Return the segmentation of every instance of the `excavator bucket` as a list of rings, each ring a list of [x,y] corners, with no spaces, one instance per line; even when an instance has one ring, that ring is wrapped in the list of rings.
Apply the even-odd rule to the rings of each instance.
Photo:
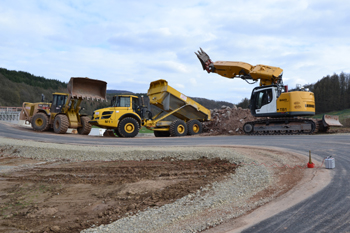
[[[323,115],[322,120],[324,127],[339,127],[343,126],[339,121],[339,116],[325,115]]]
[[[79,77],[72,77],[69,82],[67,86],[68,92],[72,97],[73,98],[79,99],[80,98],[84,99],[101,100],[107,100],[106,95],[106,91],[107,83],[103,81],[99,80],[92,79]]]
[[[195,51],[195,53],[200,61],[202,65],[203,69],[204,70],[205,70],[209,73],[214,71],[215,69],[214,65],[210,58],[208,54],[202,50],[202,48],[200,48],[200,50],[196,53]]]

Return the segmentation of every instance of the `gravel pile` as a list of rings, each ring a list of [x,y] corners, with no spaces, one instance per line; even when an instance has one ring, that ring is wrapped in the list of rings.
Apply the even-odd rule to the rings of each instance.
[[[268,169],[264,166],[241,166],[236,170],[236,174],[228,176],[224,181],[214,183],[198,190],[196,194],[190,194],[170,204],[165,205],[158,208],[151,208],[132,216],[126,217],[107,225],[102,225],[98,227],[84,230],[83,232],[184,232],[199,232],[210,227],[218,225],[224,221],[241,215],[248,211],[257,207],[271,200],[272,196],[258,200],[254,202],[247,202],[250,198],[270,185],[273,179]],[[198,159],[202,157],[214,158],[218,157],[237,164],[242,163],[248,164],[255,161],[239,153],[235,150],[230,148],[208,147],[149,147],[145,148],[106,146],[87,146],[67,145],[14,140],[0,137],[0,148],[5,155],[31,158],[50,161],[68,160],[73,161],[78,161],[97,160],[101,161],[122,160],[146,160],[161,159],[165,157],[173,157],[180,160],[185,160]]]

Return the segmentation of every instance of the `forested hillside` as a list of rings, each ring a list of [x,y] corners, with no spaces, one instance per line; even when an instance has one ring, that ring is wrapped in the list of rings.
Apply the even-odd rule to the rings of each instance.
[[[11,71],[1,68],[0,69],[0,106],[22,106],[22,102],[40,102],[42,93],[49,98],[52,96],[52,92],[59,91],[66,91],[66,84],[62,82],[55,80],[49,80],[42,77],[35,76],[25,72],[19,71]]]
[[[309,85],[310,91],[314,92],[316,105],[316,113],[324,113],[346,109],[350,108],[350,74],[340,73],[339,75],[337,74],[329,75],[323,78],[314,84]]]

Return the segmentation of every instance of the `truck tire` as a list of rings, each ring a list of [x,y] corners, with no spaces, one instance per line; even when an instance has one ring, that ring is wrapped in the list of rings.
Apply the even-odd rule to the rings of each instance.
[[[54,132],[58,134],[62,134],[66,133],[69,126],[69,124],[68,117],[65,115],[57,115],[54,120],[53,126]]]
[[[81,118],[80,116],[80,119],[82,127],[77,128],[78,134],[84,135],[88,135],[90,133],[91,129],[91,125],[89,123],[90,118],[86,116],[82,116]]]
[[[170,136],[170,132],[168,131],[154,131],[155,138],[156,137],[169,137]]]
[[[185,122],[181,120],[175,120],[175,121],[171,123],[170,128],[170,135],[173,136],[183,136],[187,135],[187,126]]]
[[[202,132],[202,125],[200,121],[196,120],[191,120],[187,122],[188,134],[188,135],[192,135],[201,134]]]
[[[134,137],[138,134],[139,130],[139,125],[137,121],[133,118],[129,117],[125,117],[127,118],[122,119],[119,124],[118,126],[118,130],[121,136],[124,137]]]
[[[40,132],[48,130],[50,126],[48,117],[45,113],[39,112],[40,113],[36,113],[32,119],[31,123],[34,130],[36,131],[40,131]]]
[[[114,128],[114,132],[118,137],[122,137],[118,130],[118,128],[116,128],[115,130]]]

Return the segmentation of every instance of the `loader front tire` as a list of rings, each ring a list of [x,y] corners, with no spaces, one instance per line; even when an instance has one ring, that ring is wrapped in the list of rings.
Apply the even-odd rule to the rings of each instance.
[[[119,134],[123,137],[135,137],[139,132],[139,125],[137,121],[133,118],[129,117],[125,117],[127,118],[122,119],[119,124],[118,127]]]
[[[181,120],[175,120],[175,121],[171,123],[170,128],[170,135],[173,136],[183,136],[187,135],[187,126],[185,122]]]
[[[79,134],[84,135],[88,135],[90,133],[91,129],[91,124],[89,122],[89,117],[85,116],[81,116],[83,117],[80,117],[82,127],[79,127],[77,130]]]
[[[49,121],[48,117],[45,113],[39,112],[40,113],[36,113],[32,119],[31,123],[34,130],[37,131],[41,131],[39,132],[45,131],[49,129]]]
[[[191,120],[187,122],[188,134],[188,135],[192,135],[201,134],[202,132],[202,125],[200,121],[196,120]]]
[[[69,124],[68,117],[65,115],[57,115],[54,120],[53,126],[54,132],[58,134],[62,134],[66,133],[69,126]]]

